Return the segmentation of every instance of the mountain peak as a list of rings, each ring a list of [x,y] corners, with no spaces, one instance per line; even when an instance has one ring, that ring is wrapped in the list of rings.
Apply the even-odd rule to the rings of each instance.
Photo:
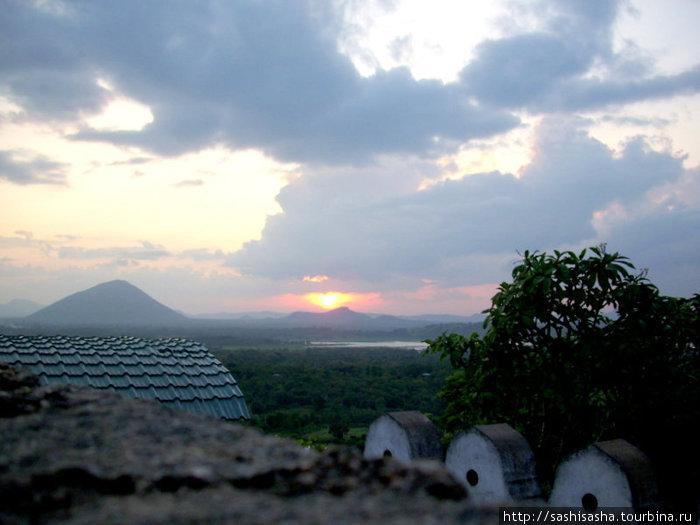
[[[353,310],[346,306],[342,306],[334,309],[325,311],[320,314],[323,315],[347,315],[362,316],[366,315]]]
[[[132,284],[125,280],[117,279],[116,280],[108,281],[97,285],[85,291],[91,290],[108,289],[119,289],[141,290]]]
[[[0,304],[0,318],[21,318],[32,314],[44,307],[45,306],[33,301],[21,299],[14,299],[4,304]]]
[[[347,306],[343,306],[331,310],[328,312],[351,312],[356,313],[348,307]]]
[[[78,325],[163,325],[181,323],[187,318],[160,303],[132,284],[124,280],[112,280],[68,296],[27,317],[29,321],[45,324]]]

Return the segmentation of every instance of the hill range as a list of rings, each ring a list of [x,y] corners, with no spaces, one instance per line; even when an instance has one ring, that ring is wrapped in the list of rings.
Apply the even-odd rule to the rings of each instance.
[[[0,304],[0,318],[14,318],[25,317],[32,314],[46,306],[32,301],[19,299],[15,299],[5,304]]]
[[[80,327],[104,327],[109,326],[142,327],[179,327],[193,329],[200,327],[233,327],[263,329],[325,328],[348,330],[385,331],[419,328],[430,325],[480,322],[480,318],[449,315],[399,316],[360,313],[345,307],[323,312],[300,311],[289,314],[282,314],[274,312],[254,312],[243,314],[219,314],[208,316],[188,317],[160,303],[135,286],[123,280],[113,280],[68,296],[27,316],[12,318],[13,324],[21,326]]]

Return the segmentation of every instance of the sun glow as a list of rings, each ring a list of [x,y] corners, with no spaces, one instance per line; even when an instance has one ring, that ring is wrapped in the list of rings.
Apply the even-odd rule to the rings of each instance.
[[[329,308],[334,306],[338,302],[339,298],[336,294],[326,294],[319,297],[319,303],[324,307]]]
[[[314,293],[308,294],[304,297],[310,302],[325,309],[337,308],[344,305],[353,299],[352,295],[339,292],[327,292],[325,293]]]

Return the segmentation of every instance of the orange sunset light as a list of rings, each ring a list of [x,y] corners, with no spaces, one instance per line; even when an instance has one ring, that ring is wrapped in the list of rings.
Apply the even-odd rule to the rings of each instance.
[[[312,293],[305,296],[306,300],[325,309],[330,309],[337,308],[353,301],[354,298],[352,294],[348,294],[339,292],[328,292],[324,293]]]

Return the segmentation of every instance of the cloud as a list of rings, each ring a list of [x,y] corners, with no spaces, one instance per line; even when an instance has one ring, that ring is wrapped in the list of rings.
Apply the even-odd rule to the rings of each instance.
[[[637,81],[619,81],[615,80],[605,81],[594,79],[581,79],[571,80],[563,83],[558,91],[549,94],[543,103],[533,103],[534,108],[545,110],[586,110],[599,108],[615,104],[626,104],[646,100],[651,100],[685,94],[690,94],[700,92],[700,65],[691,70],[677,75],[657,76]]]
[[[658,128],[663,128],[672,123],[670,119],[658,117],[650,118],[627,116],[613,116],[607,115],[600,118],[600,122],[610,123],[614,125],[618,125],[625,126],[623,125],[640,126],[650,126]]]
[[[302,280],[304,282],[318,283],[326,281],[330,278],[329,277],[324,275],[315,275],[313,276],[304,276]]]
[[[533,3],[531,9],[538,12],[537,19],[542,20],[541,27],[532,31],[483,42],[476,48],[476,57],[460,74],[461,81],[467,91],[486,103],[513,108],[528,107],[551,97],[551,92],[567,79],[578,78],[589,70],[596,60],[611,55],[612,35],[611,28],[616,16],[620,1],[600,1],[584,2],[567,1],[554,3],[541,1]]]
[[[4,236],[0,236],[0,249],[6,252],[7,254],[12,255],[15,250],[34,250],[45,256],[50,256],[56,252],[55,244],[53,241],[36,238],[31,231],[18,230],[14,232],[15,236],[10,237]],[[14,260],[15,257],[8,258]]]
[[[383,290],[395,285],[396,279],[435,279],[445,286],[463,286],[507,278],[508,267],[520,249],[550,249],[609,241],[611,251],[622,238],[621,227],[614,226],[605,232],[595,227],[594,214],[616,204],[630,216],[624,227],[624,246],[637,253],[644,253],[635,247],[674,237],[686,253],[686,260],[700,262],[695,241],[699,206],[693,203],[674,210],[647,212],[668,205],[651,200],[654,189],[673,187],[691,176],[683,167],[681,158],[650,150],[642,139],[631,140],[618,155],[577,128],[579,121],[563,122],[545,121],[538,129],[535,157],[518,177],[497,172],[476,174],[435,184],[422,191],[381,191],[375,186],[372,198],[363,199],[366,179],[380,175],[370,173],[352,178],[326,173],[303,177],[286,187],[278,198],[284,213],[269,218],[260,240],[250,241],[227,261],[241,272],[273,279],[300,278],[309,275],[325,275],[356,282],[367,280]],[[341,181],[348,187],[338,192]],[[669,265],[660,261],[660,269]]]
[[[217,261],[225,259],[226,255],[223,251],[219,250],[197,249],[191,249],[189,250],[185,250],[178,253],[178,257],[183,258],[190,259],[194,261]]]
[[[600,238],[606,240],[617,250],[626,255],[640,268],[648,268],[648,276],[665,294],[683,296],[698,292],[697,284],[700,280],[700,194],[700,167],[683,172],[679,178],[654,188],[647,194],[648,198],[629,203],[625,206],[612,205],[602,211],[594,222]]]
[[[193,187],[200,186],[204,185],[204,181],[201,179],[186,179],[173,184],[173,186],[178,188],[189,187]]]
[[[132,165],[137,165],[146,164],[153,161],[153,157],[147,157],[142,156],[138,157],[133,157],[126,160],[113,162],[109,164],[113,166]]]
[[[54,235],[55,242],[0,237],[0,246],[38,246],[65,265],[76,264],[75,275],[90,265],[96,276],[112,278],[115,270],[172,284],[188,270],[158,273],[154,268],[167,260],[209,271],[224,259],[229,269],[220,269],[217,294],[247,298],[262,294],[302,294],[326,286],[366,293],[382,290],[397,297],[409,290],[423,297],[507,278],[518,249],[547,249],[606,242],[656,271],[669,290],[686,290],[697,276],[698,202],[687,197],[697,190],[698,172],[683,168],[681,157],[652,151],[643,137],[632,139],[616,154],[584,132],[585,122],[565,117],[566,112],[588,111],[700,91],[700,66],[660,75],[653,61],[634,45],[614,43],[614,28],[625,1],[579,0],[512,2],[520,7],[498,37],[481,43],[455,83],[415,79],[407,68],[383,70],[364,78],[339,50],[342,4],[303,0],[126,2],[120,0],[40,2],[6,1],[0,19],[0,49],[12,49],[0,57],[0,94],[13,109],[12,123],[39,123],[79,141],[98,141],[139,148],[121,150],[128,159],[110,164],[129,167],[142,183],[146,162],[220,146],[230,152],[253,147],[276,161],[295,161],[294,175],[276,198],[283,212],[268,218],[263,234],[233,254],[220,250],[175,251],[145,242],[124,246],[108,241],[106,248],[90,248]],[[515,130],[540,117],[532,162],[518,173],[491,171],[443,181],[445,173],[437,161],[444,153],[457,157],[461,148],[473,141]],[[65,184],[69,167],[37,152],[0,150],[0,178],[14,184]],[[122,97],[146,106],[155,119],[140,130],[100,130],[90,126],[91,118]],[[193,169],[189,177],[171,176],[175,187],[202,185],[204,171]],[[393,42],[391,52],[399,60],[416,42],[404,37]],[[187,285],[192,291],[201,275],[192,270]],[[670,125],[668,118],[649,122],[660,128]],[[247,276],[233,280],[234,268]],[[320,286],[310,280],[330,276]],[[619,122],[630,117],[616,112]]]
[[[536,112],[594,108],[700,90],[700,69],[669,76],[654,76],[650,65],[626,49],[613,50],[613,25],[623,2],[597,1],[534,2],[530,9],[545,21],[537,28],[480,43],[474,60],[464,68],[457,84],[414,79],[405,67],[381,72],[366,78],[358,74],[349,58],[338,51],[337,40],[342,27],[334,10],[305,0],[220,2],[128,3],[107,0],[90,4],[65,0],[60,15],[31,2],[10,2],[0,23],[4,47],[12,45],[13,53],[0,61],[1,84],[10,99],[21,106],[27,119],[60,120],[80,124],[83,115],[97,114],[119,95],[147,106],[156,120],[139,130],[96,130],[84,124],[72,138],[139,146],[162,155],[174,156],[224,142],[231,149],[257,148],[280,160],[319,165],[366,164],[385,154],[439,155],[471,139],[488,137],[511,130],[521,122],[512,110],[525,108]],[[603,71],[602,79],[590,73]],[[397,50],[409,43],[396,43]]]
[[[142,241],[141,246],[121,247],[89,248],[74,246],[66,246],[58,248],[58,257],[62,259],[85,260],[98,259],[111,259],[121,261],[152,261],[171,256],[171,253],[166,250],[147,241]]]
[[[44,155],[36,154],[26,151],[14,151],[0,150],[0,178],[12,183],[21,185],[36,184],[45,184],[64,185],[67,175],[67,165],[57,162],[51,160]]]
[[[26,230],[18,230],[14,232],[17,235],[24,237],[27,241],[31,241],[34,237],[33,232]]]
[[[107,101],[106,92],[89,79],[95,72],[94,66],[81,49],[85,42],[82,37],[85,31],[80,14],[70,15],[43,10],[40,3],[12,0],[3,3],[3,15],[0,19],[0,46],[12,53],[4,53],[0,62],[0,70],[5,88],[10,96],[30,115],[43,119],[74,119],[78,112],[94,113]],[[75,3],[63,2],[64,5],[79,8]]]
[[[332,163],[363,163],[382,153],[435,151],[437,138],[459,141],[503,132],[518,124],[518,118],[496,109],[483,109],[470,102],[459,90],[436,81],[415,81],[406,69],[382,72],[370,78],[361,78],[348,58],[338,53],[335,38],[307,2],[299,1],[151,4],[108,2],[81,4],[68,2],[75,16],[60,16],[38,11],[32,4],[17,2],[4,15],[5,40],[13,44],[13,61],[0,64],[10,98],[20,104],[28,118],[77,121],[82,114],[97,113],[115,95],[97,83],[98,76],[106,78],[116,91],[149,107],[156,120],[139,131],[104,131],[83,127],[73,138],[137,145],[168,156],[200,149],[214,142],[224,142],[233,148],[257,147],[281,160]]]
[[[477,51],[477,59],[465,68],[461,75],[462,82],[468,90],[481,100],[496,106],[517,107],[527,106],[544,97],[548,96],[553,84],[574,75],[585,72],[591,64],[592,57],[581,53],[572,42],[567,42],[563,37],[541,34],[525,34],[501,40],[482,42]]]
[[[479,100],[494,107],[530,110],[536,112],[553,112],[565,110],[592,110],[615,104],[622,104],[700,91],[700,66],[676,75],[653,75],[653,63],[640,57],[628,47],[618,51],[613,50],[612,28],[622,2],[599,1],[591,2],[568,2],[536,2],[532,8],[550,14],[544,27],[538,30],[483,42],[477,47],[475,59],[462,70],[459,79],[465,91]]]

